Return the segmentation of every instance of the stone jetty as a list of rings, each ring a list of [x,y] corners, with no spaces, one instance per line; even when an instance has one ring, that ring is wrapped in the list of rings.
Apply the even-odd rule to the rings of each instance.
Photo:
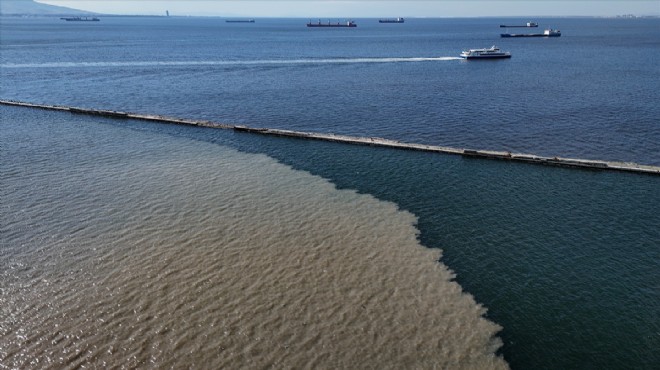
[[[8,100],[0,100],[0,104],[7,105],[50,110],[67,111],[74,114],[94,115],[122,119],[129,119],[215,128],[227,129],[255,134],[281,136],[312,140],[317,140],[337,142],[352,144],[376,146],[399,149],[433,152],[476,158],[511,161],[553,166],[570,167],[597,170],[608,170],[660,175],[660,167],[627,162],[619,162],[556,157],[550,157],[527,154],[485,150],[479,150],[431,145],[408,143],[376,137],[359,137],[326,133],[305,132],[277,129],[259,128],[221,123],[205,120],[184,119],[159,115],[151,115],[108,110],[89,109],[85,108],[39,104]]]

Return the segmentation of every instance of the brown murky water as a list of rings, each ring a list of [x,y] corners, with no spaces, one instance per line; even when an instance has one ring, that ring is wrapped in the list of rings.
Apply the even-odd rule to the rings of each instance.
[[[217,145],[96,123],[89,117],[73,123],[68,115],[57,114],[49,122],[33,122],[30,118],[10,117],[2,121],[2,214],[0,265],[0,368],[150,367],[177,368],[507,368],[502,358],[493,354],[501,344],[495,335],[500,328],[482,317],[484,310],[452,280],[452,273],[438,261],[440,251],[419,246],[414,215],[398,210],[395,205],[347,190],[338,190],[328,181],[285,166],[265,156],[242,153]]]

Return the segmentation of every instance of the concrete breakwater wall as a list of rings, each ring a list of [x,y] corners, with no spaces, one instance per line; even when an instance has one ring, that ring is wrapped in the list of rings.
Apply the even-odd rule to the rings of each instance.
[[[303,139],[320,140],[362,145],[378,146],[399,149],[413,150],[458,155],[465,157],[512,161],[553,166],[572,167],[599,170],[611,170],[660,175],[660,167],[626,162],[618,162],[555,157],[549,157],[527,154],[485,150],[478,150],[401,142],[394,140],[372,137],[360,137],[322,133],[302,132],[278,129],[256,128],[240,125],[225,124],[206,120],[199,120],[183,119],[158,115],[150,115],[118,111],[90,109],[75,107],[39,104],[7,100],[0,100],[0,104],[41,109],[65,111],[76,114],[94,115],[115,118],[130,119],[205,127],[226,129],[257,134],[290,137]]]

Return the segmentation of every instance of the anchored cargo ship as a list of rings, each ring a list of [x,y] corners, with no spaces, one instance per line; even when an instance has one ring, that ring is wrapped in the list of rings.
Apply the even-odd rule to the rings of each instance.
[[[63,17],[59,19],[61,19],[67,21],[100,21],[100,19],[96,17]]]
[[[403,23],[405,22],[404,18],[399,17],[395,19],[381,19],[380,18],[379,23]]]
[[[246,19],[244,20],[227,20],[224,22],[229,23],[255,23],[255,20],[253,19]]]
[[[501,34],[501,37],[560,37],[561,35],[561,30],[547,29],[542,33],[524,34],[515,34],[505,33]]]
[[[490,47],[492,48],[475,49],[471,49],[463,51],[460,55],[462,58],[469,59],[495,59],[510,58],[511,56],[510,52],[504,52],[495,46]]]
[[[525,28],[532,27],[538,27],[538,24],[534,22],[528,22],[524,25],[500,25],[501,28],[514,27],[527,27]]]
[[[357,25],[354,21],[338,22],[332,23],[329,21],[326,23],[322,23],[319,19],[318,23],[312,23],[311,21],[307,23],[307,27],[357,27]]]

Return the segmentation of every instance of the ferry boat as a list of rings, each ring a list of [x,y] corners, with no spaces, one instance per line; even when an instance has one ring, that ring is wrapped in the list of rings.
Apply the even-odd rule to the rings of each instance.
[[[405,22],[404,18],[399,17],[395,19],[381,19],[380,18],[379,23],[403,23]]]
[[[534,22],[528,22],[524,25],[500,25],[501,28],[514,27],[524,27],[531,28],[538,27],[538,24]]]
[[[490,47],[492,48],[474,49],[464,50],[459,56],[466,59],[495,59],[510,58],[511,56],[510,52],[504,52],[495,46]]]
[[[319,19],[318,23],[312,23],[311,21],[307,23],[307,27],[357,27],[357,24],[353,21],[340,22],[332,23],[329,21],[326,23],[322,23]]]
[[[513,34],[505,33],[501,34],[501,37],[559,37],[561,36],[561,32],[560,30],[550,29],[546,29],[543,33],[523,34]]]

